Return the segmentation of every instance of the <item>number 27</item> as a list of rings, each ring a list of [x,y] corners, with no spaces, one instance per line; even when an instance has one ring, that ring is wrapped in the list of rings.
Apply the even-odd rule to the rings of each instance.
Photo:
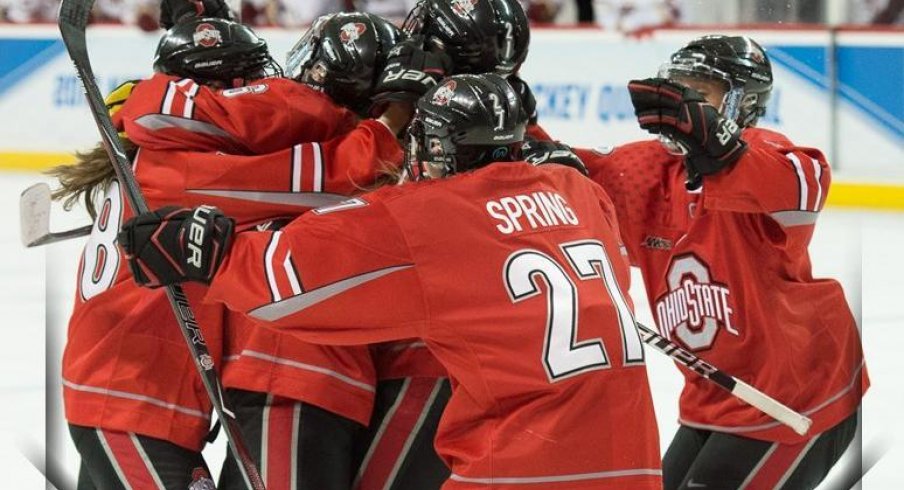
[[[513,253],[506,261],[503,272],[505,282],[512,301],[518,303],[539,294],[540,290],[537,284],[537,276],[543,276],[548,286],[546,338],[544,342],[543,363],[550,380],[554,382],[592,370],[605,369],[611,367],[611,360],[601,339],[593,339],[577,342],[577,329],[579,324],[577,287],[565,270],[555,259],[538,250],[526,249]],[[615,310],[622,337],[624,366],[643,364],[644,358],[642,343],[635,326],[633,314],[617,282],[614,269],[603,244],[593,239],[559,245],[573,270],[580,280],[602,279]]]

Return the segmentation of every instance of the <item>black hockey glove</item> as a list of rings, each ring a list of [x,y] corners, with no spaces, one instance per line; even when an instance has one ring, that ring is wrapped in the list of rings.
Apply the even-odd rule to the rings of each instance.
[[[530,139],[526,139],[522,146],[522,158],[523,160],[536,166],[547,164],[557,164],[567,166],[576,169],[584,175],[589,175],[585,165],[581,159],[573,152],[572,148],[567,145],[560,142],[544,141]]]
[[[741,129],[735,121],[723,117],[716,108],[709,104],[698,91],[659,77],[642,80],[633,80],[627,85],[641,128],[651,133],[665,135],[684,147],[688,153],[687,163],[689,174],[706,175],[716,173],[739,159],[747,151],[747,145],[741,138]]]
[[[202,206],[192,209],[171,207],[141,214],[125,222],[118,236],[119,243],[125,253],[135,280],[139,285],[154,288],[187,281],[197,281],[209,284],[226,254],[231,243],[235,222],[224,215],[216,207]]]
[[[537,125],[538,117],[536,105],[536,100],[528,84],[517,75],[510,75],[507,80],[512,87],[519,96],[523,110],[524,110],[528,118],[528,125]]]
[[[445,53],[427,51],[423,49],[424,41],[422,36],[414,36],[397,44],[388,54],[387,65],[380,76],[374,90],[374,101],[372,114],[378,114],[380,109],[390,102],[415,102],[440,80],[451,72],[451,60]]]
[[[192,18],[211,17],[234,20],[233,14],[224,0],[162,0],[161,4],[159,25],[164,29],[170,29],[176,24]]]

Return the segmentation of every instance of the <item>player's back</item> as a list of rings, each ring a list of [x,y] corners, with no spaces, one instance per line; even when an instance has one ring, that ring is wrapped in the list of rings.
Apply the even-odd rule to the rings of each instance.
[[[453,378],[456,387],[438,433],[437,448],[454,472],[446,488],[505,488],[506,484],[543,483],[545,489],[651,489],[660,487],[658,437],[640,342],[627,296],[629,272],[621,252],[612,205],[599,187],[573,170],[558,166],[534,167],[524,163],[498,164],[448,180],[425,184],[425,188],[386,203],[411,251],[425,299],[428,319],[422,336]]]

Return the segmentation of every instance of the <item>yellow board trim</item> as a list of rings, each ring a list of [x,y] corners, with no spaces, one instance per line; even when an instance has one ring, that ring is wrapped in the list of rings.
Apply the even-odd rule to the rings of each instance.
[[[849,207],[884,210],[904,210],[904,185],[834,182],[830,188],[827,200],[827,205],[835,207]]]
[[[888,210],[904,210],[904,185],[834,182],[831,187],[827,200],[827,205],[835,207],[843,207]],[[0,170],[29,171],[43,171],[57,165],[75,162],[74,154],[69,153],[54,153],[0,152]]]
[[[0,152],[0,170],[29,171],[43,171],[58,165],[72,163],[75,161],[75,155],[71,153],[52,153],[8,152]]]

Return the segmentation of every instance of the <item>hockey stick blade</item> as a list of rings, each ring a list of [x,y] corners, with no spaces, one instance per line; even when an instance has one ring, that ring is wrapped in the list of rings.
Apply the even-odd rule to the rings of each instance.
[[[812,424],[812,420],[786,406],[746,383],[724,372],[700,358],[665,338],[652,329],[637,322],[637,327],[642,339],[647,345],[679,362],[689,369],[724,389],[733,395],[792,429],[799,435],[805,435],[809,430]]]
[[[34,247],[89,235],[92,229],[92,225],[86,225],[81,227],[60,232],[50,232],[50,219],[52,198],[50,187],[45,183],[38,183],[24,190],[20,196],[20,238],[25,247]]]
[[[149,210],[132,171],[131,165],[104,103],[93,74],[87,49],[85,32],[94,0],[61,0],[58,23],[63,41],[84,88],[89,107],[99,130],[104,147],[114,167],[115,172],[134,213],[139,214]],[[165,291],[182,334],[215,412],[226,428],[229,450],[236,460],[238,469],[247,488],[253,490],[265,490],[264,484],[242,437],[240,429],[234,415],[225,408],[222,385],[217,375],[212,357],[195,318],[195,314],[180,286],[166,286]]]

